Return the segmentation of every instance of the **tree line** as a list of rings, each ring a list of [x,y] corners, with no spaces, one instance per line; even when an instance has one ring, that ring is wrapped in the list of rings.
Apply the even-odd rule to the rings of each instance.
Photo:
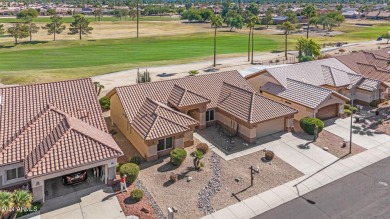
[[[21,19],[23,21],[15,23],[10,27],[5,30],[4,25],[0,25],[0,34],[4,34],[7,33],[14,38],[16,44],[18,44],[18,39],[23,39],[29,37],[29,41],[32,42],[32,38],[33,34],[37,33],[40,28],[36,24],[32,22],[32,19],[37,17],[40,14],[34,9],[27,9],[23,10],[17,14],[17,18]],[[89,26],[90,22],[83,15],[79,14],[73,15],[74,21],[70,25],[68,35],[78,35],[80,40],[82,39],[82,35],[86,35],[91,34],[93,28]],[[54,13],[50,16],[50,22],[41,28],[47,30],[48,35],[53,35],[53,40],[56,41],[56,35],[61,34],[67,27],[63,24],[62,17]]]

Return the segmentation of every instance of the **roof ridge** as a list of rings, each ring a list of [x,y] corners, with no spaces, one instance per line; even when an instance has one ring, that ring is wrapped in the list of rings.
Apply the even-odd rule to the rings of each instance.
[[[1,150],[3,150],[10,145],[16,139],[26,130],[38,121],[43,115],[48,113],[51,108],[50,109],[50,105],[47,105],[40,111],[29,121],[16,133],[11,138],[7,139],[7,142],[3,145],[1,146]]]
[[[169,111],[186,118],[194,120],[193,118],[181,112],[177,111],[166,105],[162,103],[152,99],[148,97],[145,97],[154,103],[159,107],[161,107],[165,109],[169,110]],[[156,108],[154,111],[156,111],[158,109]],[[156,115],[161,116],[161,115],[156,114]],[[156,112],[152,112],[154,113]]]
[[[164,117],[165,116],[161,116],[157,114],[156,115],[156,119],[154,120],[152,125],[148,132],[145,135],[145,139],[147,139],[149,135],[155,128],[156,127],[154,127],[158,119],[161,119],[174,124],[179,126],[187,130],[189,130],[189,128],[182,125],[178,123],[176,123],[176,122]]]
[[[331,78],[334,85],[336,84],[336,83],[335,79],[333,75],[332,68],[330,66],[322,65],[321,64],[322,69],[323,67],[327,67],[329,69]],[[324,72],[323,73],[324,75]]]
[[[162,83],[166,81],[180,81],[188,79],[188,77],[184,77],[180,78],[175,78],[167,80],[152,81],[152,82],[137,84],[133,84],[120,86],[113,88],[116,89],[126,87],[141,86],[153,84]],[[236,70],[230,70],[232,71],[227,71],[212,73],[200,75],[194,76],[192,76],[197,78],[200,77],[206,77],[210,75],[223,74],[234,73],[241,74]]]
[[[311,86],[312,87],[318,88],[324,90],[329,91],[333,91],[330,89],[315,85],[300,81],[289,78],[287,78],[287,81],[290,80],[294,82],[296,82]],[[288,90],[288,87],[287,88]]]
[[[90,78],[78,78],[80,79],[75,79],[63,80],[52,82],[47,82],[31,84],[21,85],[6,87],[0,88],[0,90],[3,89],[9,89],[14,88],[27,87],[41,85],[51,84],[55,84],[67,82],[77,81],[90,80],[92,83],[92,79]]]

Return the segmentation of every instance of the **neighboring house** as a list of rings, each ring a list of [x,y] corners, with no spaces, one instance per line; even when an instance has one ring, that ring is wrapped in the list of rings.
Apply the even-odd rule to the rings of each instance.
[[[4,88],[0,88],[0,189],[7,188],[21,188],[21,184],[31,183],[34,201],[44,201],[47,194],[46,186],[52,187],[54,185],[45,185],[51,180],[72,173],[97,167],[101,168],[104,174],[104,183],[110,183],[115,177],[115,168],[117,157],[123,154],[119,147],[108,133],[91,79],[81,79],[58,82]]]
[[[111,101],[111,121],[128,139],[145,159],[149,161],[168,154],[173,148],[193,146],[193,132],[196,128],[203,129],[216,123],[233,132],[248,142],[255,142],[257,138],[285,130],[289,131],[293,124],[293,116],[298,110],[257,94],[248,82],[236,71],[226,72],[162,81],[118,87],[107,94]]]
[[[388,11],[380,11],[380,12],[377,16],[378,19],[384,20],[388,20],[390,17],[390,12]]]
[[[379,16],[380,11],[370,11],[372,12],[368,12],[365,17],[368,19],[378,19],[378,14]]]
[[[287,22],[287,17],[285,16],[277,16],[272,18],[273,24],[274,24],[278,25],[276,24],[281,24],[285,22],[286,20]]]
[[[374,100],[385,99],[380,94],[385,93],[387,86],[379,81],[362,77],[353,71],[335,58],[300,63],[287,66],[271,68],[248,75],[245,77],[252,86],[259,92],[268,97],[275,96],[272,98],[284,103],[288,102],[292,104],[291,106],[300,112],[293,117],[298,120],[306,116],[314,116],[323,119],[339,116],[343,113],[343,106],[350,96],[350,91],[352,88],[355,99],[362,104],[369,104]]]
[[[365,77],[384,82],[388,85],[390,85],[390,63],[389,65],[390,57],[390,48],[384,48],[384,49],[369,51],[361,51],[354,53],[349,54],[336,57],[338,60],[358,74]],[[388,98],[389,89],[382,95],[386,95],[380,99]]]
[[[354,19],[360,18],[360,12],[356,11],[344,11],[346,12],[342,12],[342,14],[345,18]]]

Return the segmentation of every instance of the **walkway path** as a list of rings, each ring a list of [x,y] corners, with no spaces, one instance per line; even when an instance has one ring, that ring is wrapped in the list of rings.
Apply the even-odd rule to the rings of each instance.
[[[207,216],[203,217],[203,219],[213,219],[222,218],[226,219],[235,218],[250,218],[260,214],[307,193],[314,190],[361,169],[390,156],[390,137],[377,134],[363,136],[358,133],[353,133],[353,141],[362,146],[366,146],[367,150],[356,155],[347,158],[343,160],[339,160],[316,174],[316,170],[299,178],[247,199],[227,207]],[[338,119],[333,124],[329,124],[325,129],[337,135],[346,137],[346,120]],[[279,156],[280,151],[275,153]],[[325,164],[330,161],[323,161]],[[308,155],[306,156],[311,156],[314,154]],[[312,157],[316,160],[319,159]],[[277,148],[279,146],[273,146]]]

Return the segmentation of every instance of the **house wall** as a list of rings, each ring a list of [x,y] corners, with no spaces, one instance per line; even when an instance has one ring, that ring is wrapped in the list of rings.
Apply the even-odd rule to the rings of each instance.
[[[233,125],[235,128],[237,123],[238,125],[238,136],[245,140],[245,141],[250,142],[256,139],[256,127],[248,127],[248,125],[246,124],[244,124],[237,120],[234,120],[226,115],[219,111],[216,111],[215,114],[217,121],[217,123],[228,129],[231,128],[232,124],[232,120],[233,121]]]
[[[0,166],[0,189],[3,188],[11,187],[17,185],[25,183],[31,181],[28,179],[23,178],[25,177],[15,179],[13,180],[7,181],[6,176],[6,171],[12,169],[25,166],[23,162],[17,162],[19,163],[15,163],[8,165]]]
[[[373,99],[375,94],[374,93],[374,92],[369,91],[361,89],[356,89],[355,95],[354,95],[353,99],[359,103],[364,104],[369,104]],[[349,97],[351,96],[350,91],[351,90],[346,90],[345,93],[346,96]],[[379,96],[378,97],[379,99]]]
[[[339,108],[338,113],[339,117],[342,113],[343,115],[344,107],[345,103],[346,105],[346,101],[334,95],[332,95],[331,98],[325,101],[315,108],[314,113],[317,113],[319,109],[323,108],[323,107],[337,103],[339,104]]]
[[[275,80],[270,74],[266,72],[266,73],[261,74],[251,78],[246,78],[246,79],[258,93],[260,88],[260,87],[267,83],[267,82],[271,82],[277,84],[281,84]]]
[[[153,157],[157,158],[157,151],[154,152],[149,150],[148,146],[146,142],[132,127],[128,120],[125,116],[125,113],[119,98],[117,94],[114,94],[110,99],[111,104],[110,105],[110,112],[111,120],[132,144],[137,150],[140,154],[140,155],[146,159],[149,157]]]
[[[263,122],[258,124],[256,128],[256,138],[262,137],[268,135],[279,132],[284,131],[285,126],[284,121],[284,117],[280,118],[279,118]]]

